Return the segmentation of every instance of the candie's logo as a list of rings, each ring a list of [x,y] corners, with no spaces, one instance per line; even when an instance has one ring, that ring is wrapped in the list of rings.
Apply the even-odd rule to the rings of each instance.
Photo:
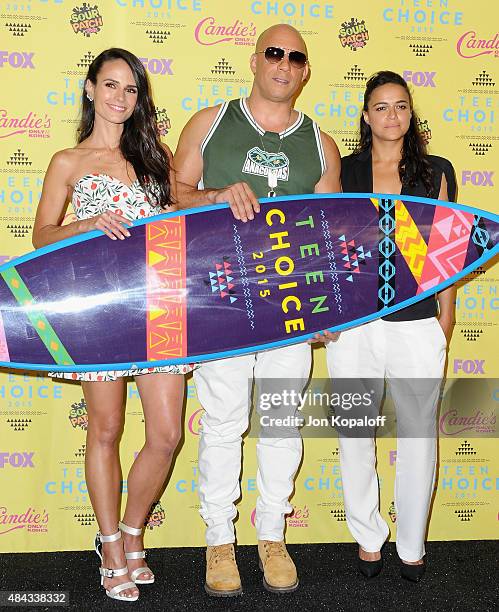
[[[459,415],[458,410],[452,409],[441,416],[439,423],[440,432],[449,436],[455,436],[465,432],[486,433],[493,433],[496,429],[496,416],[493,412],[486,414],[479,410],[474,414],[469,416]]]
[[[476,31],[471,30],[464,33],[457,41],[456,47],[458,55],[466,59],[470,59],[485,55],[489,55],[495,57],[499,57],[499,33],[496,33],[492,38],[481,38]]]
[[[243,21],[236,19],[234,23],[226,24],[221,24],[213,17],[206,17],[199,22],[195,28],[194,35],[196,40],[199,44],[209,46],[221,43],[232,43],[238,45],[254,45],[257,31],[255,24],[251,21],[247,26]]]
[[[39,512],[33,508],[29,507],[24,511],[20,513],[11,513],[8,508],[4,506],[0,506],[0,536],[13,531],[27,528],[27,532],[48,532],[48,527],[49,515],[45,509]]]
[[[151,530],[162,525],[166,518],[166,513],[162,506],[160,501],[159,501],[152,505],[150,512],[146,518],[145,527]]]
[[[204,411],[200,408],[193,413],[189,419],[188,424],[188,428],[190,432],[194,435],[200,435],[201,423],[201,418]]]
[[[352,50],[355,51],[366,46],[369,39],[369,34],[364,20],[359,21],[357,18],[352,17],[350,21],[346,21],[341,24],[338,36],[343,48],[348,47]]]
[[[45,112],[42,118],[35,112],[31,111],[22,116],[9,114],[8,109],[0,108],[0,139],[22,134],[26,134],[31,138],[49,138],[50,134],[48,130],[51,126],[51,119]]]
[[[287,517],[286,522],[289,527],[304,528],[309,526],[310,511],[307,505],[302,507],[294,506],[292,512]]]
[[[84,2],[81,7],[74,7],[70,17],[70,23],[74,33],[82,33],[85,37],[89,37],[93,34],[99,33],[103,25],[103,19],[100,13],[97,5],[91,6]]]
[[[305,528],[309,526],[310,511],[307,505],[302,506],[304,507],[293,506],[293,510],[286,518],[287,527]],[[256,525],[256,508],[254,508],[250,516],[250,521],[252,526],[255,527]]]

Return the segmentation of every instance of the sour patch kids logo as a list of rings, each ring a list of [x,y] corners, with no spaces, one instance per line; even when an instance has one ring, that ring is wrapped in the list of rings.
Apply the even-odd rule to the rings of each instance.
[[[353,51],[366,46],[369,39],[369,33],[364,20],[359,20],[353,16],[350,21],[346,21],[341,24],[338,36],[343,48],[348,47]]]

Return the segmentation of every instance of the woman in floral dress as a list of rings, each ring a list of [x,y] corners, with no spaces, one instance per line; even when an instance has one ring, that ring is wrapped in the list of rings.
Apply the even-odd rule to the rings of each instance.
[[[128,51],[114,48],[102,52],[89,67],[82,97],[82,114],[76,147],[59,151],[53,156],[46,174],[33,232],[33,243],[36,248],[92,230],[101,230],[112,240],[123,240],[130,236],[132,220],[174,210],[175,181],[171,163],[171,152],[159,141],[149,83],[142,63]],[[59,377],[81,381],[88,412],[85,467],[87,487],[99,527],[96,548],[102,560],[101,581],[109,597],[132,602],[138,598],[137,584],[148,584],[154,582],[154,575],[144,562],[143,541],[143,525],[152,503],[158,499],[170,468],[172,457],[181,435],[181,421],[185,373],[191,370],[191,366],[170,366],[122,371],[52,374]],[[121,476],[119,445],[124,423],[124,396],[127,376],[134,376],[143,406],[145,422],[145,443],[132,465],[127,481],[128,495],[123,521],[119,523]],[[77,220],[67,225],[61,225],[68,199],[72,201]]]

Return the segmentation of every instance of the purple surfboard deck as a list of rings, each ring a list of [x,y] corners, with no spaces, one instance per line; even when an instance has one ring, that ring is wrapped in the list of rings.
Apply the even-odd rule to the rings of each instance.
[[[68,371],[122,369],[207,360],[299,342],[324,329],[340,330],[387,314],[437,292],[498,254],[499,223],[496,215],[473,208],[424,199],[366,194],[320,194],[262,200],[262,211],[249,223],[236,222],[226,204],[155,217],[134,224],[131,238],[113,242],[97,231],[46,247],[0,267],[0,366],[26,369]]]

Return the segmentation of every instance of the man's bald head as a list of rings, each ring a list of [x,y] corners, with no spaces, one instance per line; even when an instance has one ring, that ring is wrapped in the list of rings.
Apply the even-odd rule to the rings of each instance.
[[[308,53],[305,41],[297,29],[287,24],[276,24],[263,31],[258,38],[256,43],[255,52],[260,52],[269,46],[278,46],[283,48],[287,48],[304,52],[308,57]]]
[[[260,34],[255,50],[250,59],[250,67],[255,79],[250,97],[253,103],[257,97],[262,99],[288,103],[294,98],[309,76],[309,62],[292,61],[289,54],[293,51],[305,54],[305,60],[308,54],[306,45],[300,33],[293,27],[286,24],[277,24],[270,27]],[[286,52],[276,56],[271,53],[270,59],[266,59],[264,51],[269,47],[282,48]]]

